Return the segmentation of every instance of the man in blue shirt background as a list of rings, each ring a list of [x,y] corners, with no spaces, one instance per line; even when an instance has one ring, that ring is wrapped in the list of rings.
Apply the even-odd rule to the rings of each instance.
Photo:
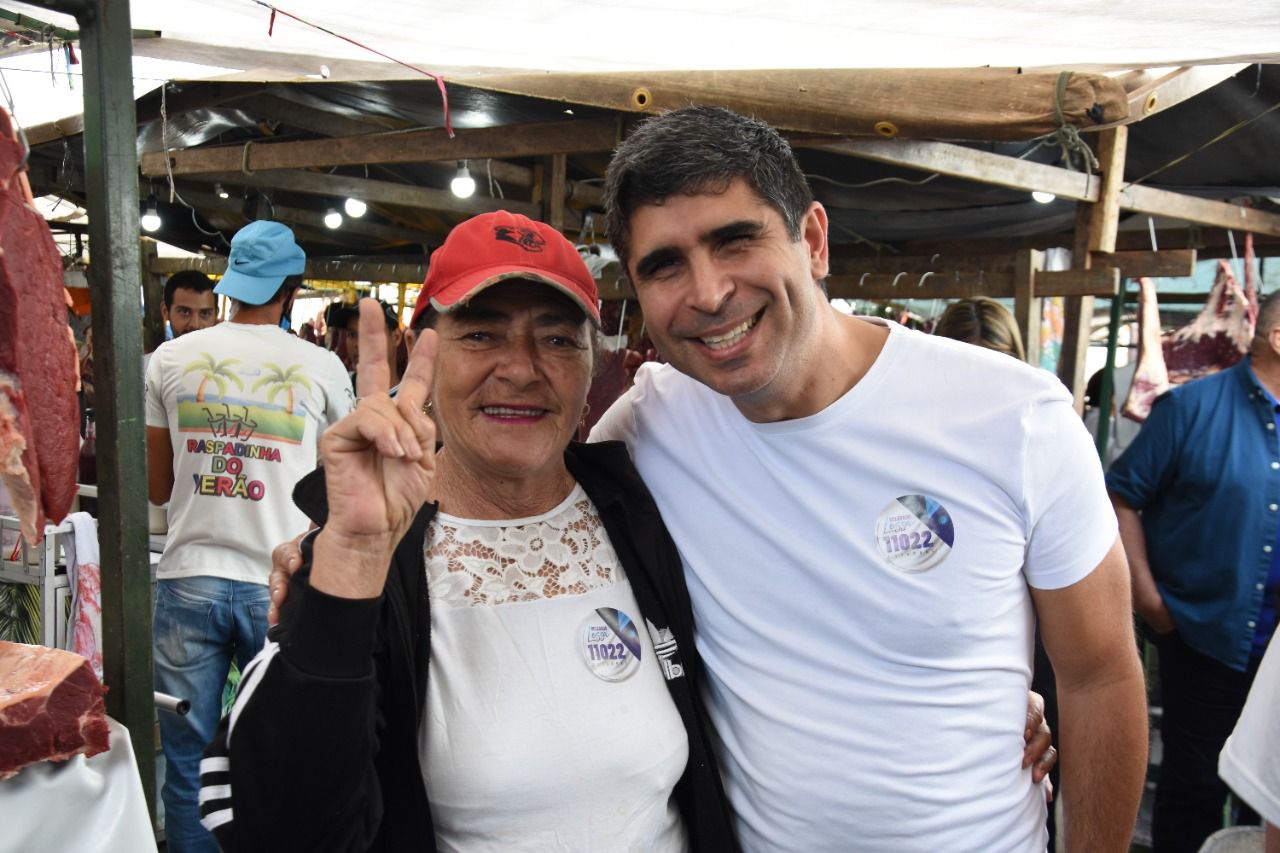
[[[1159,650],[1163,751],[1152,826],[1154,852],[1197,851],[1206,837],[1221,827],[1226,788],[1217,775],[1217,756],[1236,721],[1276,623],[1276,600],[1280,571],[1280,402],[1280,291],[1263,301],[1249,355],[1233,367],[1174,389],[1157,400],[1140,434],[1106,474],[1132,575],[1134,606]]]

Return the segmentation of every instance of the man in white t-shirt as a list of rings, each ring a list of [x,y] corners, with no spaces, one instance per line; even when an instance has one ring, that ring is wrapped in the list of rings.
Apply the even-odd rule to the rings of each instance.
[[[166,813],[166,839],[169,851],[217,851],[213,837],[200,825],[197,798],[200,757],[220,717],[223,688],[233,656],[242,669],[262,646],[266,630],[271,547],[307,526],[307,519],[291,502],[292,485],[316,466],[319,434],[351,409],[353,396],[346,372],[336,355],[293,336],[281,327],[300,284],[306,257],[286,225],[260,220],[241,229],[233,239],[226,273],[214,291],[231,299],[229,321],[161,344],[149,362],[146,387],[149,498],[154,504],[169,502],[167,543],[158,568],[154,623],[155,689],[192,701],[188,716],[161,713],[159,719],[167,766],[162,794]]]
[[[1018,761],[1036,618],[1059,681],[1067,843],[1072,850],[1127,851],[1143,783],[1147,745],[1145,695],[1131,627],[1128,572],[1096,455],[1058,380],[1001,355],[838,313],[828,304],[820,282],[828,274],[827,215],[812,194],[786,141],[765,125],[716,107],[671,112],[644,124],[616,152],[607,177],[608,235],[637,291],[649,333],[668,365],[647,365],[591,436],[626,441],[682,553],[708,680],[709,705],[722,743],[722,769],[747,851],[1044,851],[1044,795]]]

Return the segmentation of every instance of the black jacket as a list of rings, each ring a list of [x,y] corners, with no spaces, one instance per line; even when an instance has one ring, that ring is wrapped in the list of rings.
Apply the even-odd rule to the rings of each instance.
[[[429,504],[421,510],[395,552],[381,599],[340,600],[310,588],[311,537],[303,542],[303,567],[294,575],[279,626],[271,630],[266,647],[242,675],[240,691],[231,715],[220,724],[202,765],[202,816],[213,829],[224,851],[342,850],[415,851],[436,849],[428,798],[418,760],[418,733],[425,703],[430,647],[430,614],[423,553],[424,535],[437,507]],[[712,749],[709,723],[697,688],[704,674],[694,646],[692,615],[679,556],[654,503],[620,442],[570,445],[565,456],[568,469],[595,503],[645,619],[672,631],[678,649],[666,668],[666,684],[688,732],[689,761],[674,793],[694,850],[715,853],[736,849],[730,816]],[[327,514],[322,475],[318,472],[299,482],[294,501],[321,524]]]

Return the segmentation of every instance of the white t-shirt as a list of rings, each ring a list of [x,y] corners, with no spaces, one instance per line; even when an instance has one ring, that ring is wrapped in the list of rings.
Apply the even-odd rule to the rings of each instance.
[[[760,425],[746,420],[729,400],[667,366],[643,366],[634,387],[604,415],[591,438],[625,440],[682,554],[702,653],[709,673],[708,697],[741,840],[748,851],[1044,851],[1044,794],[1020,765],[1032,652],[1033,610],[1027,585],[1054,589],[1075,583],[1097,566],[1115,539],[1117,526],[1089,438],[1058,379],[994,352],[889,325],[891,333],[871,369],[849,392],[813,417]]]
[[[1242,712],[1220,755],[1219,774],[1225,782],[1269,823],[1280,827],[1280,642],[1273,641],[1264,656]]]
[[[688,742],[682,721],[670,696],[628,580],[590,499],[578,485],[559,506],[542,516],[504,521],[475,521],[438,514],[429,528],[426,551],[432,642],[426,711],[419,735],[420,757],[439,850],[475,853],[564,851],[678,853],[688,850],[684,827],[671,795],[687,764]]]
[[[158,579],[207,576],[265,584],[269,574],[271,549],[307,528],[307,517],[293,505],[291,494],[296,481],[316,467],[318,436],[351,409],[353,397],[345,369],[335,354],[293,336],[278,327],[225,322],[164,343],[152,353],[146,380],[146,418],[148,427],[168,427],[173,450],[174,487],[168,510],[168,539],[157,570]]]

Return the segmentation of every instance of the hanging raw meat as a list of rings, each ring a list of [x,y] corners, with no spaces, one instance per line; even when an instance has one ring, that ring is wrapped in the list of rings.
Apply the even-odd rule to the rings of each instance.
[[[0,109],[0,479],[8,489],[25,539],[32,544],[42,538],[45,518],[58,522],[65,516],[76,493],[79,436],[78,365],[74,342],[68,324],[60,258],[47,224],[34,208],[25,172],[24,153],[8,115]]]
[[[1149,278],[1139,278],[1139,303],[1138,304],[1139,348],[1137,364],[1129,393],[1122,410],[1125,416],[1140,422],[1145,420],[1155,399],[1171,386],[1161,343],[1161,327],[1155,285]]]
[[[1156,398],[1169,388],[1232,366],[1247,354],[1256,324],[1258,305],[1253,272],[1252,234],[1246,237],[1245,264],[1245,287],[1241,290],[1227,261],[1220,260],[1212,289],[1204,307],[1192,322],[1161,337],[1155,286],[1149,279],[1140,279],[1139,312],[1139,357],[1134,379],[1123,409],[1123,415],[1140,422],[1146,419]]]
[[[24,766],[46,760],[64,761],[80,753],[90,756],[106,751],[110,746],[103,697],[106,691],[95,675],[86,659],[74,653],[42,646],[20,644],[0,641],[0,781],[13,775]]]

